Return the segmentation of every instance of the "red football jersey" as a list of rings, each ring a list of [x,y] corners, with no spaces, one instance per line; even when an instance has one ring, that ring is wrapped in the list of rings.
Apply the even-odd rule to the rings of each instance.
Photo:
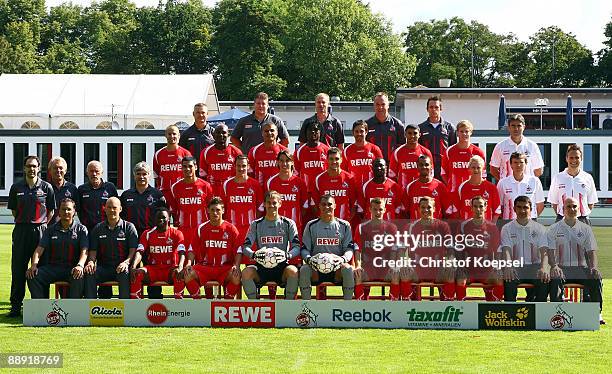
[[[178,260],[179,252],[185,252],[184,239],[183,232],[171,226],[164,232],[158,231],[157,227],[144,231],[141,235],[137,249],[141,253],[146,254],[148,265],[178,266]]]
[[[172,186],[172,197],[170,205],[178,218],[177,226],[180,228],[196,228],[202,223],[207,220],[207,205],[212,197],[213,193],[211,185],[207,182],[197,177],[195,183],[186,183],[183,178]]]
[[[471,175],[471,173],[468,167],[469,161],[472,156],[477,155],[481,157],[486,161],[486,157],[483,150],[473,144],[469,144],[468,148],[462,149],[458,147],[458,144],[454,144],[447,149],[447,154],[448,164],[445,171],[449,189],[452,193],[456,191],[461,183],[469,179]],[[483,178],[486,178],[486,163],[483,172]]]
[[[384,221],[378,223],[371,221],[366,221],[358,226],[358,228],[355,232],[355,236],[354,241],[357,245],[356,250],[362,252],[362,267],[364,260],[379,256],[389,260],[391,258],[390,253],[398,249],[395,245],[389,246],[384,245],[384,243],[375,243],[374,239],[376,235],[395,235],[397,231],[397,227],[392,223]],[[378,248],[374,245],[380,245],[384,248]]]
[[[222,196],[225,206],[225,218],[238,228],[249,227],[251,222],[255,220],[258,216],[257,211],[263,211],[263,193],[262,188],[258,182],[253,178],[248,178],[246,182],[241,183],[237,183],[234,177],[225,182],[223,186]]]
[[[217,149],[213,144],[204,149],[200,156],[199,165],[199,175],[211,184],[215,196],[221,196],[223,183],[235,175],[235,162],[236,156],[241,155],[242,151],[230,143],[224,150]]]
[[[181,163],[183,158],[191,156],[191,153],[185,148],[178,146],[177,150],[173,151],[167,150],[167,147],[163,147],[155,153],[153,160],[153,166],[154,176],[156,180],[155,187],[161,191],[169,191],[174,183],[183,178],[182,171],[182,167]]]
[[[311,190],[315,179],[320,173],[326,170],[328,166],[327,157],[327,152],[330,148],[326,144],[320,143],[315,147],[310,147],[306,144],[304,144],[298,148],[294,155],[294,162],[296,175],[298,175],[305,183],[309,191]]]
[[[501,215],[501,203],[497,187],[490,182],[484,180],[478,185],[474,185],[465,180],[459,187],[456,193],[456,199],[457,207],[461,219],[467,219],[472,218],[471,198],[478,196],[482,196],[487,202],[487,209],[485,213],[485,220],[492,220],[495,215]]]
[[[354,179],[351,174],[343,170],[342,169],[340,175],[332,177],[326,171],[318,175],[315,181],[315,187],[312,192],[312,204],[318,207],[321,196],[327,193],[331,194],[335,199],[336,204],[335,217],[346,220],[350,219],[352,207],[357,203],[357,188]]]
[[[417,262],[417,267],[421,267],[418,261],[419,257],[430,257],[436,259],[442,258],[448,249],[444,245],[451,235],[450,226],[445,222],[439,219],[435,219],[429,222],[425,222],[420,219],[409,224],[408,232],[415,242],[411,244],[411,255]],[[430,267],[429,269],[434,273],[438,272],[439,267]],[[416,240],[418,237],[418,243]]]
[[[279,209],[279,214],[284,217],[291,218],[296,224],[300,236],[304,223],[302,219],[302,208],[308,208],[308,203],[309,196],[303,180],[295,175],[284,181],[282,181],[278,174],[269,179],[266,191],[273,190],[281,194],[282,198],[282,203]]]
[[[403,206],[402,201],[403,195],[403,191],[400,185],[388,177],[383,184],[375,183],[372,178],[363,185],[359,198],[359,211],[364,213],[366,219],[371,219],[370,204],[370,199],[377,197],[385,199],[386,211],[383,219],[395,219],[397,214],[399,214]]]
[[[430,159],[432,163],[432,171],[433,169],[433,158],[431,152],[426,148],[419,144],[418,143],[415,149],[408,149],[406,143],[396,149],[392,154],[389,164],[389,177],[394,178],[401,186],[405,186],[419,177],[419,173],[417,167],[418,158],[422,155],[427,155]]]
[[[435,208],[433,217],[438,219],[443,217],[452,217],[456,211],[456,207],[454,206],[452,197],[444,184],[440,181],[434,178],[428,183],[422,183],[417,179],[412,182],[406,187],[404,200],[406,209],[411,219],[416,219],[420,218],[419,205],[420,198],[426,196],[433,197],[435,201]]]
[[[496,225],[489,221],[485,220],[480,224],[477,224],[471,219],[462,222],[460,228],[461,234],[468,235],[472,235],[476,240],[468,244],[475,244],[470,246],[466,246],[463,250],[466,254],[467,257],[485,257],[489,259],[493,259],[498,250],[500,243],[500,234]]]
[[[343,159],[342,168],[352,174],[356,183],[359,187],[373,177],[372,167],[371,166],[374,159],[379,158],[383,158],[382,152],[378,146],[372,143],[367,142],[362,148],[355,144],[351,144],[346,147],[343,152]]]
[[[213,266],[219,266],[233,264],[238,248],[241,244],[238,238],[239,234],[237,228],[231,223],[224,221],[218,226],[213,226],[209,220],[198,227],[189,250],[194,252],[197,264]]]
[[[259,183],[262,188],[262,190],[269,178],[278,173],[277,158],[278,153],[282,150],[288,150],[285,146],[278,144],[268,148],[265,147],[264,143],[260,143],[251,149],[248,154],[249,165],[250,171],[252,171],[255,178]]]

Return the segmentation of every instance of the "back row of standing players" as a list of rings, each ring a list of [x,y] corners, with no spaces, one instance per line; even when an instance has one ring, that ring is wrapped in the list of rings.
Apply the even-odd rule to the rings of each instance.
[[[149,185],[149,171],[146,164],[136,165],[135,172],[136,188],[124,191],[121,197],[124,219],[134,223],[139,234],[153,226],[153,212],[160,206],[169,205],[176,226],[184,232],[187,246],[198,228],[207,218],[207,204],[213,196],[220,196],[225,204],[225,218],[238,228],[240,239],[245,237],[251,222],[263,213],[263,191],[277,190],[283,198],[281,215],[294,219],[301,236],[304,223],[318,215],[318,199],[326,193],[336,198],[336,216],[351,222],[354,230],[362,220],[369,218],[369,200],[377,197],[385,200],[387,218],[419,218],[419,199],[428,195],[435,200],[434,218],[471,218],[471,198],[480,195],[488,200],[486,218],[495,221],[500,215],[507,220],[515,218],[513,202],[518,195],[530,196],[533,219],[542,211],[544,199],[539,179],[544,165],[537,145],[523,136],[524,121],[520,114],[509,118],[510,137],[496,145],[490,164],[492,175],[499,180],[497,187],[485,180],[484,151],[469,142],[473,127],[469,121],[460,121],[456,129],[441,117],[442,101],[437,96],[427,99],[428,119],[421,124],[404,126],[401,121],[389,114],[389,101],[386,94],[378,93],[374,98],[375,115],[366,121],[357,121],[353,126],[354,143],[345,148],[342,123],[329,113],[329,97],[325,94],[316,95],[316,114],[304,121],[299,136],[300,146],[293,155],[287,149],[289,135],[282,120],[268,112],[268,96],[260,92],[255,99],[254,112],[241,120],[231,134],[226,126],[211,127],[206,123],[207,109],[203,103],[194,105],[194,124],[181,134],[174,125],[166,129],[167,146],[155,153],[153,169],[156,189]],[[95,160],[87,166],[88,182],[78,188],[62,179],[67,169],[65,161],[55,157],[49,168],[58,203],[65,197],[75,200],[80,220],[91,232],[96,224],[105,219],[104,206],[109,197],[118,196],[115,187],[102,179],[103,166]],[[579,202],[580,217],[587,218],[597,198],[592,177],[580,169],[582,150],[575,148],[568,151],[568,169],[553,178],[549,199],[559,214],[563,215],[563,202],[566,197],[576,197]]]

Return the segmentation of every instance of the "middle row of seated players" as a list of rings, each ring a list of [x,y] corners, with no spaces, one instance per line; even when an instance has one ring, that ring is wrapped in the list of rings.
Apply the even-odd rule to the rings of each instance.
[[[413,285],[417,282],[441,282],[440,299],[445,300],[463,300],[466,295],[466,284],[473,282],[485,283],[486,300],[516,301],[518,283],[529,283],[534,286],[526,291],[528,301],[561,301],[564,283],[582,283],[585,287],[585,301],[601,302],[601,274],[598,269],[597,246],[591,227],[578,220],[578,205],[575,198],[567,198],[564,203],[565,218],[547,228],[530,218],[531,203],[526,195],[515,198],[514,207],[517,218],[504,225],[500,235],[495,224],[484,218],[487,202],[481,195],[471,199],[472,217],[453,230],[448,223],[434,218],[435,200],[426,196],[419,200],[420,219],[408,222],[406,227],[399,227],[384,219],[385,205],[383,199],[375,198],[368,203],[372,219],[358,227],[355,245],[349,223],[334,216],[336,201],[330,194],[323,195],[319,201],[320,217],[307,223],[300,243],[295,222],[278,213],[283,203],[280,193],[269,191],[265,197],[265,216],[252,221],[245,242],[239,241],[236,227],[223,219],[224,202],[215,196],[208,204],[209,220],[198,227],[190,245],[186,248],[183,233],[170,225],[170,212],[164,207],[155,212],[155,227],[146,231],[138,239],[134,225],[120,218],[121,205],[117,198],[109,199],[105,208],[106,220],[96,226],[89,237],[86,227],[74,221],[74,201],[65,198],[60,205],[60,221],[46,229],[26,274],[32,298],[42,298],[51,282],[70,281],[70,297],[80,298],[84,289],[85,298],[95,298],[96,283],[112,280],[119,281],[119,297],[142,298],[142,284],[161,281],[173,284],[175,298],[182,298],[185,285],[194,298],[200,298],[199,289],[208,281],[214,280],[224,285],[226,298],[234,298],[242,284],[248,298],[257,298],[257,288],[271,281],[286,288],[285,297],[294,300],[299,285],[303,299],[310,299],[312,283],[331,282],[342,286],[344,299],[366,299],[364,281],[391,281],[391,300],[419,300]],[[408,232],[411,238],[437,235],[443,240],[431,242],[421,240],[411,244],[381,244],[376,235],[395,235],[399,230]],[[496,269],[491,265],[477,265],[477,259],[519,260],[521,264]],[[457,234],[481,235],[482,241],[460,247]],[[471,259],[465,266],[431,264],[434,260]],[[256,263],[240,271],[241,256],[252,258]],[[448,243],[448,236],[455,233],[455,239]],[[146,266],[140,267],[142,258],[146,258]]]

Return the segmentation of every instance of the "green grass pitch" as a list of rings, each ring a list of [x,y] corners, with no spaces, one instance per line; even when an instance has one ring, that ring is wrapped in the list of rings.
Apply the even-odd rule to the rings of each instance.
[[[609,371],[610,361],[609,350],[612,345],[612,334],[610,324],[595,332],[521,332],[499,331],[460,331],[324,329],[299,330],[293,329],[149,328],[31,328],[6,317],[9,308],[10,276],[10,241],[11,225],[0,225],[0,353],[41,353],[62,352],[64,356],[64,368],[60,371],[113,373],[122,372],[243,372],[247,371],[270,372],[407,372],[425,373],[450,372],[553,372],[557,373],[576,372],[599,373]],[[612,253],[612,228],[595,228],[600,252],[600,266],[607,279],[604,290],[604,318],[612,324]]]

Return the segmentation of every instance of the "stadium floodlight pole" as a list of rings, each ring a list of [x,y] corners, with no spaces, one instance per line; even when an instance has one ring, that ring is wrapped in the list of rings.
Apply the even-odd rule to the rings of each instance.
[[[536,98],[534,102],[535,106],[539,107],[540,111],[540,128],[542,131],[543,127],[543,108],[548,105],[549,101],[549,99],[547,98]]]

